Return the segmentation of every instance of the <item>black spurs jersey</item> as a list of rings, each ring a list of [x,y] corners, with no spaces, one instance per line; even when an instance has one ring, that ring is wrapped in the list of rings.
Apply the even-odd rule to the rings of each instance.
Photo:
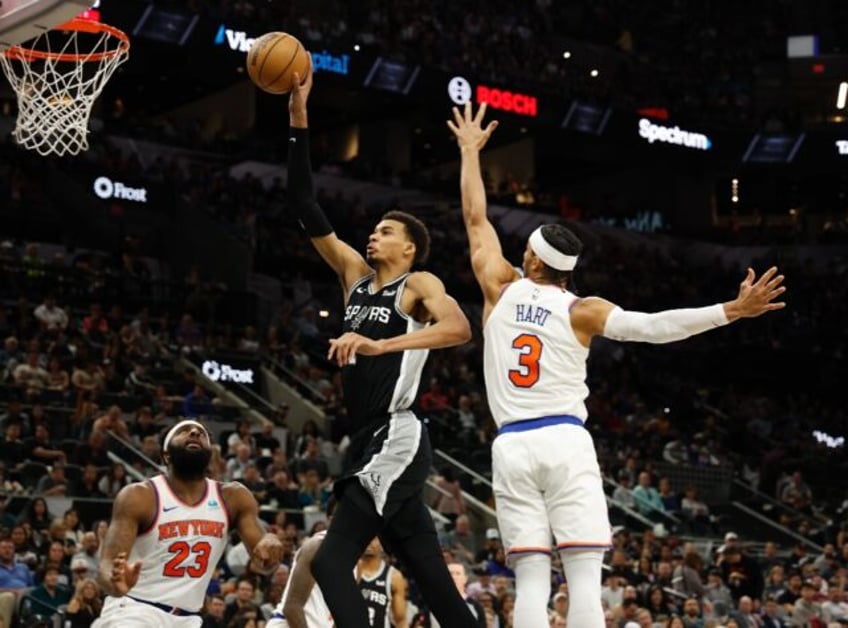
[[[364,427],[371,425],[375,420],[410,407],[417,398],[422,371],[428,355],[428,350],[408,350],[376,356],[355,355],[355,362],[344,367],[342,372],[345,400],[354,433]],[[345,312],[343,328],[344,332],[355,332],[371,339],[382,339],[394,337],[423,328],[425,324],[416,321],[400,309],[401,297],[409,275],[405,274],[382,287],[378,292],[372,292],[371,283],[373,275],[362,278],[353,285]]]
[[[393,569],[387,562],[383,561],[379,571],[369,579],[364,576],[360,576],[359,587],[368,609],[369,624],[371,628],[391,628],[389,608],[392,600],[391,585],[391,580]]]

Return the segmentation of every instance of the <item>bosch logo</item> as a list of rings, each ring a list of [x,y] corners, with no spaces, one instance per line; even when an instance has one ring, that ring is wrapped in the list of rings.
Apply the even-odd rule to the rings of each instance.
[[[463,105],[472,99],[472,90],[471,85],[468,80],[460,76],[455,76],[448,82],[448,95],[453,102],[458,105]]]
[[[121,182],[113,181],[107,177],[101,176],[94,181],[93,188],[95,195],[104,200],[113,199],[125,200],[143,203],[147,203],[147,190],[144,188],[134,188],[127,186]]]
[[[478,85],[474,89],[468,80],[461,76],[454,76],[448,83],[447,91],[450,98],[456,105],[464,105],[473,99],[476,104],[486,103],[490,108],[531,117],[536,117],[538,113],[538,102],[537,97],[508,90],[495,88],[483,85]]]
[[[243,384],[254,384],[254,373],[253,369],[237,369],[226,364],[222,364],[213,360],[205,360],[201,367],[202,372],[208,379],[218,382],[231,382]]]

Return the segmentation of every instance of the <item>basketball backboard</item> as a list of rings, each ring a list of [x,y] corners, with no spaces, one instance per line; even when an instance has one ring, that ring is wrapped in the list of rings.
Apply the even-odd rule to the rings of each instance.
[[[88,9],[94,4],[94,0],[1,0],[0,5],[0,53],[12,46],[31,39],[58,25],[68,21]]]

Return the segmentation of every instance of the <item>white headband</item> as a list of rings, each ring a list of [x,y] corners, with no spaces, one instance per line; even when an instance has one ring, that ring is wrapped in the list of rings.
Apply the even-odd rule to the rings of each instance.
[[[578,260],[578,256],[567,255],[557,250],[546,241],[542,233],[542,225],[529,235],[529,244],[534,253],[546,264],[556,270],[563,271],[570,271],[574,269]]]
[[[168,432],[164,440],[163,447],[163,451],[167,451],[168,446],[172,438],[179,430],[188,425],[193,425],[198,427],[203,431],[207,438],[211,444],[211,439],[208,430],[198,421],[192,419],[188,419],[179,422],[172,427]]]

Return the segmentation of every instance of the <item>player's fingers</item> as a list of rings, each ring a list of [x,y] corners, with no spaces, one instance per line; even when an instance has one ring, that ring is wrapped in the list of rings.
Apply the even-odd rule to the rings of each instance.
[[[491,135],[498,126],[498,122],[499,121],[495,120],[490,122],[487,126],[485,130],[485,133],[487,137]]]
[[[785,278],[783,275],[779,275],[774,277],[766,283],[766,288],[771,289],[781,284]]]
[[[451,120],[447,120],[446,123],[448,127],[454,134],[458,134],[459,130],[457,126]]]
[[[463,123],[463,118],[458,109],[455,105],[452,109],[453,116],[457,127],[462,127]]]
[[[477,124],[481,124],[482,120],[485,115],[487,107],[487,103],[483,102],[478,109],[477,113],[474,118],[474,122]]]
[[[767,284],[776,274],[778,270],[776,266],[773,266],[763,273],[758,282],[762,284]]]
[[[292,91],[296,92],[299,91],[301,85],[301,81],[300,76],[298,72],[294,72],[293,75],[293,84]]]
[[[327,357],[328,360],[332,360],[333,356],[337,349],[336,342],[335,340],[330,340],[330,346]]]
[[[467,100],[464,106],[464,118],[466,123],[471,123],[473,118],[472,117],[472,105],[470,100]]]

